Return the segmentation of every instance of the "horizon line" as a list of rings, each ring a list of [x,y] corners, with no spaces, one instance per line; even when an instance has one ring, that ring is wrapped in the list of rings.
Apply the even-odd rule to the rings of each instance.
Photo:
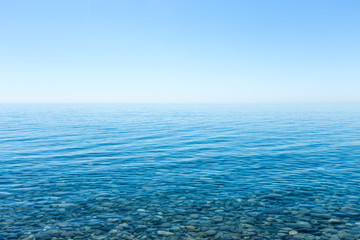
[[[213,105],[217,104],[222,105],[233,105],[240,104],[238,105],[247,104],[300,104],[360,104],[360,102],[0,102],[1,105],[10,104],[55,104],[89,104],[130,104],[128,105],[135,104],[133,105],[138,104],[144,105],[148,104],[150,105],[154,104],[159,105],[179,105],[177,104],[187,105],[206,104]]]

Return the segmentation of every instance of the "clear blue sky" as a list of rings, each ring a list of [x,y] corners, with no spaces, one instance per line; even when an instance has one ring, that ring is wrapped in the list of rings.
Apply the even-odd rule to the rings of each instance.
[[[360,1],[304,0],[223,0],[162,0],[146,1],[136,0],[118,1],[102,0],[39,0],[29,1],[9,0],[0,2],[0,103],[23,103],[75,103],[106,102],[129,103],[208,103],[343,102],[360,102]]]

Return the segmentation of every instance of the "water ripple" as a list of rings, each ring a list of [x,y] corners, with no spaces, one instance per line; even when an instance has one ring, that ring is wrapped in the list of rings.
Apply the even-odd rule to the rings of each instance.
[[[9,105],[0,105],[0,239],[223,239],[360,239],[360,226],[360,106],[355,105]]]

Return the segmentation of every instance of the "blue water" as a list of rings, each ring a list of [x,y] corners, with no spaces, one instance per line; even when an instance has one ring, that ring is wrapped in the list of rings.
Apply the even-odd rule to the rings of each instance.
[[[35,105],[0,105],[0,239],[226,239],[360,239],[360,105],[106,105]]]

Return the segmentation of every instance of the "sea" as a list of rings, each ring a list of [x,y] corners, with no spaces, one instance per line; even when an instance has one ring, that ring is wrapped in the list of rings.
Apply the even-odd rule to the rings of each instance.
[[[0,239],[52,239],[168,239],[172,240],[217,239],[223,240],[242,239],[270,239],[347,240],[360,239],[360,105],[356,104],[1,104],[0,109]]]

